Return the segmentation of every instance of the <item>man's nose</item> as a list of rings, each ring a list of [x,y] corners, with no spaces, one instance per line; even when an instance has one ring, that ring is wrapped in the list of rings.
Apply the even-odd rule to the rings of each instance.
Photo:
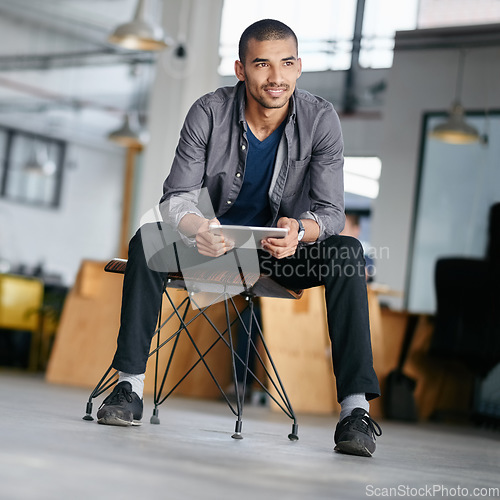
[[[281,80],[281,72],[279,67],[271,67],[269,72],[268,79],[269,83],[273,83],[278,84]]]

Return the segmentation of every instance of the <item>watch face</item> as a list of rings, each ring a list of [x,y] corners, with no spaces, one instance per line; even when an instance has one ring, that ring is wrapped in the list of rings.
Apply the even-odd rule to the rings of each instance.
[[[298,241],[301,241],[305,233],[305,229],[300,219],[296,219],[299,225],[298,237]]]

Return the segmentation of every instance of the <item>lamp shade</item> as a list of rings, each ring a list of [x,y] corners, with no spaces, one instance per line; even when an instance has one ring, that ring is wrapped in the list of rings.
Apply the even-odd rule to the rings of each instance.
[[[130,50],[155,51],[163,50],[170,42],[165,36],[163,30],[159,25],[150,23],[145,20],[145,0],[139,0],[133,20],[117,27],[108,39],[109,42]]]
[[[147,141],[147,135],[143,132],[136,132],[130,125],[130,120],[128,115],[125,115],[124,121],[122,125],[116,130],[108,134],[108,139],[124,147],[128,147],[141,148]]]
[[[438,125],[428,134],[433,138],[452,144],[470,144],[478,141],[480,137],[478,131],[473,126],[466,124],[464,117],[464,109],[458,101],[455,101],[452,106],[448,119],[443,123]]]
[[[51,176],[55,174],[57,170],[57,164],[49,157],[48,150],[48,146],[34,141],[29,159],[23,166],[24,171],[28,173],[46,176]]]
[[[37,158],[30,158],[24,165],[23,170],[24,168],[25,172],[36,174],[44,174],[44,170],[43,165],[39,162]]]

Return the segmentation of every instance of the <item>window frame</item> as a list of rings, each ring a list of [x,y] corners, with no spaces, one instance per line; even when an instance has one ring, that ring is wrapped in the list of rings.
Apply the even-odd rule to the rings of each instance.
[[[5,152],[1,167],[2,169],[0,181],[0,199],[11,202],[20,203],[31,206],[47,208],[57,208],[60,206],[62,190],[64,164],[67,146],[66,141],[36,133],[17,129],[0,125],[0,131],[4,132],[5,136],[4,152]],[[28,196],[14,196],[9,193],[9,183],[12,177],[10,175],[13,171],[12,165],[13,161],[13,152],[14,142],[17,137],[23,137],[29,140],[49,144],[57,148],[56,157],[56,170],[54,174],[54,186],[52,195],[48,201],[44,201]]]

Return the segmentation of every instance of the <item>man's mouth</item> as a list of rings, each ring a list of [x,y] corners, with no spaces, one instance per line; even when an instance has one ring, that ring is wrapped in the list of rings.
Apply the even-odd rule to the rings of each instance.
[[[266,93],[272,97],[280,97],[285,93],[287,89],[284,87],[269,87],[264,89]]]

